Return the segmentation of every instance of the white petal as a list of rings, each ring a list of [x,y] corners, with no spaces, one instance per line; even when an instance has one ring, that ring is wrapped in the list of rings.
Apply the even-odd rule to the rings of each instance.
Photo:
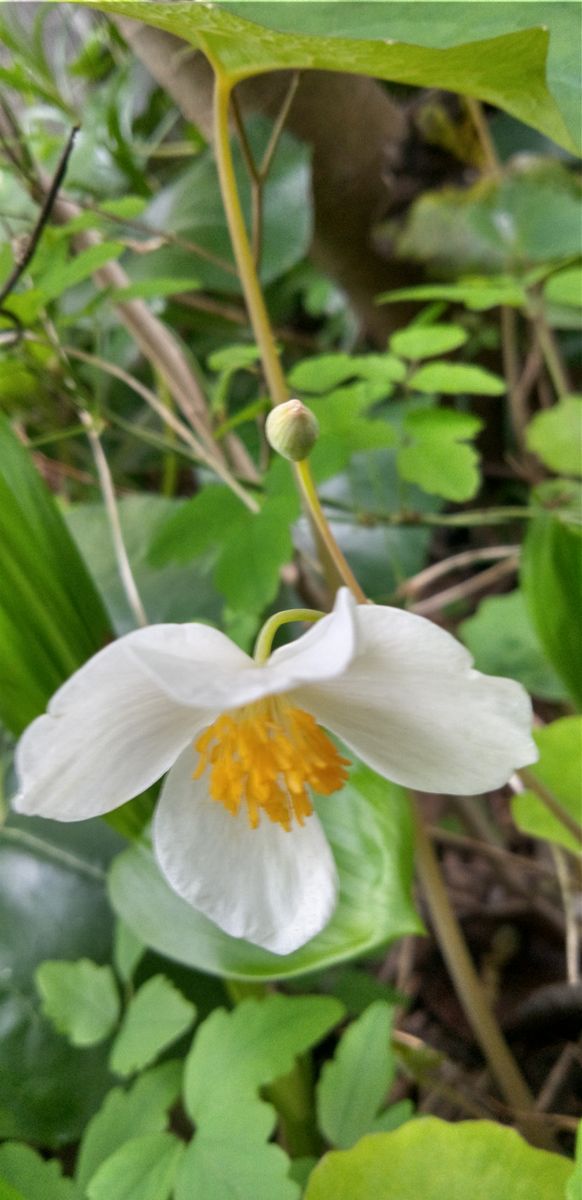
[[[306,681],[323,680],[336,677],[343,672],[355,652],[357,635],[354,602],[347,589],[340,589],[333,612],[322,619],[299,639],[275,651],[267,663],[259,666],[218,630],[198,624],[154,627],[143,631],[141,639],[134,634],[130,649],[142,667],[168,695],[180,703],[198,707],[202,705],[221,711],[238,707],[269,695],[280,694]],[[154,628],[166,631],[154,642],[151,635]]]
[[[301,687],[295,694],[296,702],[307,709],[378,773],[398,783],[426,791],[473,794],[503,785],[515,769],[536,760],[537,752],[531,737],[531,704],[523,688],[512,680],[485,676],[471,668],[472,657],[454,638],[426,619],[400,610],[385,607],[357,606],[359,649],[340,680]]]
[[[17,749],[16,762],[20,791],[13,804],[18,811],[66,821],[84,819],[112,810],[144,790],[168,770],[183,748],[214,715],[175,704],[143,671],[127,648],[149,630],[135,631],[106,647],[73,675],[51,700],[47,713],[33,722],[22,736]]]
[[[317,816],[308,817],[304,826],[286,832],[263,815],[258,829],[251,829],[243,812],[233,817],[222,805],[209,798],[205,778],[194,781],[191,776],[196,764],[196,754],[188,747],[171,770],[163,788],[154,821],[154,847],[160,868],[174,890],[231,936],[244,939],[280,955],[289,954],[317,934],[327,924],[335,906],[337,894],[337,875],[333,858]]]

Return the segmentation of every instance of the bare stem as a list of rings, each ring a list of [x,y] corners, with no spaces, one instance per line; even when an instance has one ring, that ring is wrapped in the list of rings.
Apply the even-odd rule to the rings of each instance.
[[[97,470],[101,492],[109,521],[119,574],[131,610],[138,626],[143,627],[147,626],[148,620],[135,581],[124,542],[111,474],[93,419],[86,410],[81,410],[80,417],[86,429],[89,442]]]
[[[566,962],[568,982],[573,986],[578,984],[580,980],[579,962],[580,940],[580,928],[578,915],[576,909],[577,905],[571,878],[568,859],[562,848],[556,845],[550,845],[555,864],[558,881],[562,898],[566,927]]]

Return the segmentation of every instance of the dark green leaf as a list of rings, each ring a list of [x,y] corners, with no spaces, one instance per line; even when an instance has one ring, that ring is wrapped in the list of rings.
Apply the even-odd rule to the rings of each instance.
[[[110,1082],[104,1048],[79,1050],[70,1046],[42,1016],[33,977],[38,964],[48,957],[76,959],[90,953],[97,962],[110,958],[112,917],[104,893],[104,867],[122,841],[101,821],[64,825],[38,819],[12,818],[0,833],[0,925],[3,931],[0,965],[0,1023],[4,1034],[0,1046],[0,1137],[24,1138],[47,1147],[75,1141],[102,1098]]]

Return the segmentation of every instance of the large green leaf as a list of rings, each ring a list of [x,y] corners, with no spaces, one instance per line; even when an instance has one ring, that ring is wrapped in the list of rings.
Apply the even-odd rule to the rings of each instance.
[[[494,4],[487,0],[474,0],[469,4],[460,4],[454,0],[440,0],[437,21],[433,0],[390,0],[388,19],[385,6],[373,0],[346,0],[335,4],[311,0],[309,6],[286,4],[227,0],[221,7],[244,16],[249,20],[278,30],[347,38],[382,38],[388,36],[402,42],[441,48],[459,46],[477,39],[490,38],[542,25],[550,34],[547,64],[547,85],[559,105],[571,133],[578,146],[582,140],[579,94],[580,69],[579,46],[582,18],[575,5],[551,0],[536,3],[535,7],[519,2]],[[532,115],[521,119],[533,124]]]
[[[47,700],[66,678],[109,639],[111,631],[101,599],[68,532],[52,496],[37,473],[26,449],[13,435],[7,422],[0,415],[0,576],[2,583],[0,598],[0,719],[17,734],[45,708]]]
[[[422,928],[410,898],[412,863],[412,835],[408,802],[402,790],[358,766],[342,793],[318,801],[317,808],[333,850],[340,875],[340,900],[330,924],[308,944],[284,958],[230,937],[180,899],[164,881],[147,846],[136,845],[116,859],[110,875],[110,896],[118,914],[150,946],[166,956],[208,972],[241,979],[271,979],[297,976],[358,955],[373,947]]]
[[[470,22],[465,22],[463,44],[453,35],[451,48],[438,49],[409,42],[426,41],[422,26],[435,24],[434,8],[424,22],[417,17],[400,44],[396,40],[390,5],[323,5],[328,20],[322,31],[326,36],[307,36],[303,30],[313,28],[310,10],[317,5],[244,5],[239,10],[253,21],[245,20],[216,5],[152,3],[147,7],[147,22],[176,34],[203,50],[233,82],[266,71],[287,68],[337,70],[426,87],[436,87],[480,97],[541,130],[569,149],[573,147],[572,137],[546,83],[547,31],[538,27],[496,36],[500,28],[494,25],[492,36],[477,42]],[[146,13],[142,0],[109,0],[93,7],[144,20]],[[328,36],[335,8],[351,8],[350,36]],[[282,34],[263,27],[280,19],[281,9],[287,10],[283,21],[290,19],[296,28]],[[528,14],[527,26],[543,20],[535,12]],[[367,14],[356,22],[356,12]]]
[[[0,832],[0,1023],[3,1033],[0,1049],[0,1137],[24,1138],[48,1147],[74,1141],[100,1102],[110,1080],[106,1064],[106,1048],[76,1050],[43,1018],[34,984],[34,974],[39,963],[50,957],[76,959],[88,953],[99,963],[111,957],[112,916],[104,894],[104,867],[123,842],[101,821],[64,825],[38,819],[14,818]]]
[[[582,635],[579,598],[579,590],[582,571],[582,530],[560,518],[560,510],[540,509],[540,513],[530,523],[522,551],[521,583],[535,627],[548,658],[564,682],[576,704],[582,707]],[[561,483],[538,489],[539,497],[549,502],[563,490]],[[577,517],[575,499],[572,516]]]
[[[453,1125],[431,1116],[407,1123],[394,1132],[364,1137],[352,1150],[334,1152],[323,1158],[310,1179],[304,1200],[375,1200],[461,1200],[562,1200],[565,1185],[573,1166],[563,1156],[532,1148],[514,1130],[486,1121],[466,1121]]]

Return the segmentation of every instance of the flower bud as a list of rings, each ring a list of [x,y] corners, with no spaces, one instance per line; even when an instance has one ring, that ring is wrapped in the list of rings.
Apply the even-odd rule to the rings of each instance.
[[[268,442],[274,450],[290,461],[301,461],[308,456],[319,435],[319,424],[314,414],[298,399],[293,399],[278,405],[271,410],[267,418],[265,429]]]

